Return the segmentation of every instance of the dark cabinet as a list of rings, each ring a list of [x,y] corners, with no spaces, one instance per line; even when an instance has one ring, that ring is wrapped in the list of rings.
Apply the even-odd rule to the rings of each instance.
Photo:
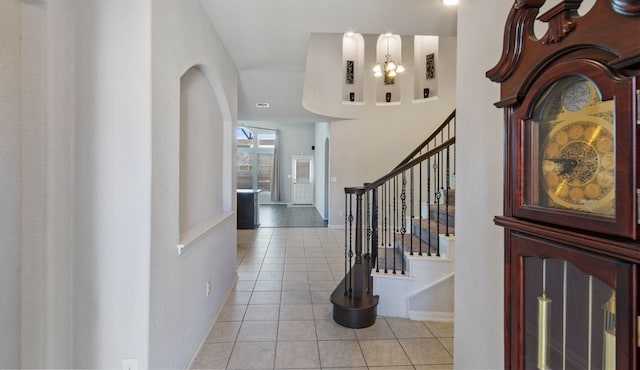
[[[237,189],[237,229],[254,229],[259,227],[259,218],[258,195],[260,190],[242,189]]]

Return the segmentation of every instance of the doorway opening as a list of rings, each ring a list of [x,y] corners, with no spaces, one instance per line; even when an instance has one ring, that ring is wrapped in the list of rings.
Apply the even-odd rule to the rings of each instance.
[[[236,159],[236,169],[237,189],[244,189],[258,191],[258,199],[259,203],[271,202],[275,183],[274,178],[276,178],[274,161],[277,136],[275,132],[264,132],[254,133],[254,131],[246,127],[238,127],[236,130],[237,150]]]

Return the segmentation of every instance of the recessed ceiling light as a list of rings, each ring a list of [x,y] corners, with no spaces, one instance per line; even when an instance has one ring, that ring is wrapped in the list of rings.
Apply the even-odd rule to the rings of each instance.
[[[263,103],[256,103],[256,107],[259,108],[268,108],[270,107],[269,103],[261,102]]]
[[[453,6],[458,4],[458,0],[442,0],[443,4],[449,6]]]

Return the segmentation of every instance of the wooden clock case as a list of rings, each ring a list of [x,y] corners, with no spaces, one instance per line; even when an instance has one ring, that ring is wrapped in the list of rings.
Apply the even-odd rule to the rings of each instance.
[[[549,351],[561,352],[563,366],[599,368],[606,356],[597,353],[603,339],[589,340],[588,355],[577,344],[567,343],[567,337],[578,337],[602,329],[602,324],[591,318],[600,306],[590,303],[588,310],[570,308],[576,317],[589,314],[589,323],[583,325],[567,315],[568,305],[565,301],[568,290],[572,300],[591,302],[595,295],[582,290],[595,279],[615,294],[615,368],[632,370],[639,368],[640,296],[639,285],[640,247],[639,207],[640,181],[638,141],[640,137],[638,110],[640,99],[640,0],[598,0],[586,14],[578,15],[582,0],[565,0],[538,17],[540,8],[546,0],[515,0],[506,22],[501,60],[486,76],[501,85],[501,98],[495,105],[504,110],[505,124],[504,215],[495,217],[495,223],[505,229],[505,367],[514,369],[544,367],[530,358],[532,338],[541,332],[530,328],[532,320],[528,301],[531,289],[540,289],[539,278],[543,271],[546,286],[561,291],[554,301],[555,322],[562,325],[562,341]],[[615,156],[615,213],[609,217],[566,209],[533,206],[527,201],[526,181],[539,181],[527,175],[530,157],[527,153],[527,122],[537,101],[555,82],[571,76],[579,76],[592,82],[598,89],[603,101],[614,100]],[[538,40],[532,31],[536,17],[549,25],[545,35]],[[563,261],[565,278],[553,272],[553,261]],[[542,268],[541,261],[550,262],[550,274]]]

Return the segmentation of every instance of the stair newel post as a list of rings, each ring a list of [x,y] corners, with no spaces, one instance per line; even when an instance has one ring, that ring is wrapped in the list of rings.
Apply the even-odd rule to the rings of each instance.
[[[379,242],[378,235],[378,187],[374,187],[371,191],[372,195],[372,202],[373,206],[372,211],[372,218],[371,222],[372,226],[372,233],[371,242],[372,246],[371,257],[374,264],[376,268],[376,272],[379,272],[378,253]]]
[[[353,274],[353,293],[356,298],[362,298],[363,288],[363,279],[365,279],[362,260],[363,248],[363,228],[362,213],[363,215],[362,206],[362,199],[364,192],[363,187],[354,189],[356,197],[355,229],[355,263],[352,268]],[[367,274],[367,281],[368,279],[368,272]]]
[[[371,267],[371,238],[372,234],[371,223],[371,211],[370,192],[365,190],[364,194],[365,196],[365,218],[366,242],[364,251],[363,251],[365,258],[369,258],[370,261],[368,265]],[[367,293],[371,293],[371,284],[368,278],[366,281],[366,289]],[[369,184],[365,182],[364,188],[367,189]]]
[[[353,191],[349,188],[345,188],[345,192],[349,195],[347,195],[348,204],[345,203],[345,229],[349,229],[349,239],[345,246],[344,267],[345,273],[345,277],[352,273],[349,272],[349,267],[353,265],[352,261],[353,257]],[[351,297],[353,296],[353,279],[349,278],[345,284],[345,288],[344,295]],[[357,242],[357,226],[356,224],[356,244]]]
[[[348,257],[348,252],[351,248],[350,227],[348,223],[349,211],[348,213],[349,208],[348,206],[350,195],[349,193],[345,191],[345,206],[344,208],[345,216],[344,220],[345,224],[344,230],[345,234],[345,239],[344,262],[344,275],[347,276],[348,272],[348,263],[347,265]],[[348,284],[344,284],[344,295],[347,296],[348,294]]]

